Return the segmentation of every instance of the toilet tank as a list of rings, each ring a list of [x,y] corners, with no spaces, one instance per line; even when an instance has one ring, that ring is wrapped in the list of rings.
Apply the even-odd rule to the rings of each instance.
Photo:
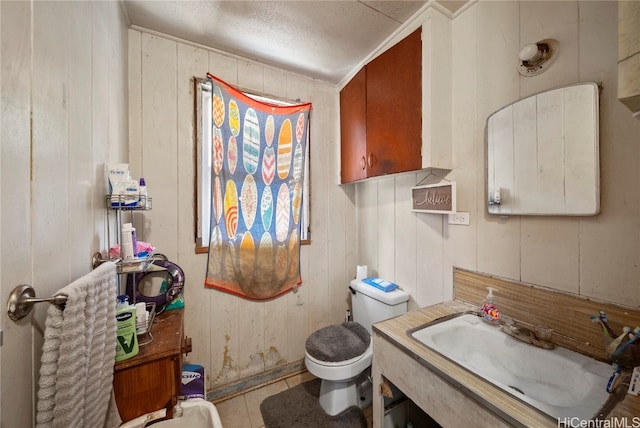
[[[398,288],[389,292],[385,292],[366,283],[360,280],[352,280],[350,284],[352,302],[353,320],[361,324],[372,334],[372,324],[407,313],[407,302],[409,298],[408,294]]]

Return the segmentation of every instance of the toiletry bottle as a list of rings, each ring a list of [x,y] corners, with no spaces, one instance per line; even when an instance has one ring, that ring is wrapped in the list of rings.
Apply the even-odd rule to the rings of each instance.
[[[121,258],[125,259],[129,259],[133,258],[134,253],[133,252],[133,248],[132,237],[131,232],[129,228],[132,225],[129,223],[125,223],[122,228],[121,233],[121,238],[120,243],[121,249],[120,254]]]
[[[131,237],[133,252],[133,257],[137,257],[138,252],[137,241],[137,236],[135,226],[134,228],[132,224],[130,227],[131,233]]]
[[[148,194],[147,191],[146,182],[144,178],[140,178],[139,181],[139,201],[138,205],[146,209],[148,208],[147,198]]]
[[[612,338],[616,338],[617,336],[613,330],[608,323],[608,322],[605,311],[601,310],[599,312],[599,318],[603,327],[605,330],[607,335]]]
[[[132,224],[133,223],[124,223],[122,227],[122,242],[121,246],[122,250],[121,254],[124,259],[137,257],[137,242],[136,231]]]
[[[148,328],[148,313],[146,309],[146,305],[143,301],[135,304],[136,310],[136,331],[138,335],[146,333]]]
[[[129,296],[125,294],[117,296],[117,298],[116,311],[120,310],[129,306]]]
[[[132,357],[138,354],[139,350],[136,332],[136,310],[135,306],[129,305],[127,296],[119,296],[116,308],[116,321],[117,327],[116,354],[115,361],[121,361]]]
[[[496,289],[492,287],[487,287],[488,293],[482,305],[481,312],[482,319],[487,322],[491,324],[498,324],[500,317],[500,312],[495,305],[494,297],[492,292]]]

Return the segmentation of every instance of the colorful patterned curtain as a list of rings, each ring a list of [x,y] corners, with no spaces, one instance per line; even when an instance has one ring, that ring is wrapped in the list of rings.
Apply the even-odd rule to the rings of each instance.
[[[208,78],[212,84],[212,201],[209,255],[205,285],[251,299],[269,299],[289,291],[301,282],[299,263],[300,241],[300,222],[305,154],[308,140],[310,104],[281,106],[260,102],[246,95],[209,73]]]

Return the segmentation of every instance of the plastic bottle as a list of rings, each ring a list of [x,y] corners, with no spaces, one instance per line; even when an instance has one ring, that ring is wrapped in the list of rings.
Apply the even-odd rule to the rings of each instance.
[[[496,306],[493,294],[495,288],[491,287],[487,287],[488,293],[483,302],[481,310],[481,315],[483,320],[491,324],[498,324],[500,317],[500,312]]]
[[[133,258],[133,252],[132,237],[131,232],[127,225],[131,226],[130,222],[123,225],[121,232],[121,243],[120,241],[121,247],[120,256],[124,259],[128,259]]]
[[[143,334],[147,332],[148,324],[148,313],[146,309],[146,305],[143,301],[135,304],[136,310],[136,331],[138,335]]]
[[[137,236],[135,226],[134,228],[132,224],[131,226],[131,237],[133,252],[133,256],[136,257],[137,257],[138,250],[137,243]]]
[[[125,295],[121,295],[117,296],[117,300],[116,311],[125,308],[129,306],[129,299],[128,295],[124,294]]]
[[[127,296],[119,296],[116,308],[117,339],[116,342],[116,354],[115,361],[121,361],[132,357],[138,354],[139,350],[136,332],[136,310],[135,306],[129,305]]]
[[[130,259],[136,257],[137,253],[137,245],[136,232],[134,228],[131,223],[124,223],[122,227],[121,238],[121,257],[124,259]]]
[[[605,311],[601,310],[599,312],[599,318],[604,329],[607,335],[612,338],[616,338],[617,336],[611,327],[608,323],[608,322]]]
[[[140,178],[139,181],[139,200],[138,204],[139,206],[144,208],[148,208],[148,202],[147,198],[148,194],[147,191],[146,182],[144,178]]]

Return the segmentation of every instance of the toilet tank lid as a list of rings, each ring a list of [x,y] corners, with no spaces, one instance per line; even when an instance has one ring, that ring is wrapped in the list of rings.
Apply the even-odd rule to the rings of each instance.
[[[403,303],[409,300],[409,295],[399,288],[397,288],[389,292],[385,292],[360,280],[355,279],[351,281],[350,285],[352,289],[365,295],[381,302],[392,306]]]

